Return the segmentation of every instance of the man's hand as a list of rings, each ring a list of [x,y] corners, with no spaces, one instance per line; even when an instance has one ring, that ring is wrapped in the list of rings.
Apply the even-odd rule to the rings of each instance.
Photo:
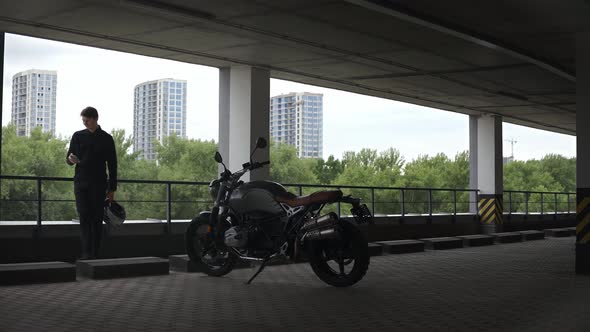
[[[108,202],[112,202],[114,199],[114,192],[112,191],[108,191],[106,195],[106,198],[110,201]]]
[[[71,153],[70,154],[68,157],[68,161],[72,163],[72,164],[76,164],[79,163],[79,159],[75,154]]]

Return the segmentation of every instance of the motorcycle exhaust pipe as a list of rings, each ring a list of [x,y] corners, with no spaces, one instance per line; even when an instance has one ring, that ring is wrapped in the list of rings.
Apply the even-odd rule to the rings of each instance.
[[[338,216],[333,212],[332,212],[328,214],[308,221],[302,226],[301,231],[308,231],[321,228],[327,227],[331,227],[335,226],[338,221]]]
[[[309,240],[313,241],[320,240],[325,240],[340,239],[340,232],[334,227],[329,227],[331,228],[317,229],[311,230],[304,234],[304,235],[301,240]]]

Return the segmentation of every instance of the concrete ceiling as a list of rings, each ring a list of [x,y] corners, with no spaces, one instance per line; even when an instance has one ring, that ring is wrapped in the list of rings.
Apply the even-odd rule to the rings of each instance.
[[[270,69],[271,77],[377,96],[467,114],[496,114],[504,116],[504,121],[562,133],[575,134],[576,109],[575,100],[575,33],[590,30],[590,1],[508,0],[504,1],[376,0],[190,0],[18,0],[0,0],[0,31],[218,67],[242,64]]]

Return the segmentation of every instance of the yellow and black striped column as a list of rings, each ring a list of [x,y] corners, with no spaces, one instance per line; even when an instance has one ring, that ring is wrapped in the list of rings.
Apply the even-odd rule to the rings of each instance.
[[[577,212],[576,217],[577,221],[576,232],[576,273],[585,274],[590,274],[590,188],[577,188]]]
[[[499,229],[503,223],[503,195],[499,194],[480,194],[478,197],[478,215],[479,215],[481,224],[490,227],[495,225],[494,229],[499,230]]]

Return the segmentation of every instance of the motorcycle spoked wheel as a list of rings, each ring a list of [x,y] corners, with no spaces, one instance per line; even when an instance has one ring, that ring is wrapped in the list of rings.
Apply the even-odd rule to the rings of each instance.
[[[355,224],[345,220],[341,220],[340,224],[341,228],[342,240],[323,240],[310,243],[309,261],[312,268],[316,275],[323,281],[330,285],[337,287],[347,287],[356,283],[362,279],[366,273],[370,262],[370,258],[368,250],[368,243],[365,237]]]
[[[232,271],[236,263],[237,258],[227,246],[218,247],[214,239],[214,232],[207,219],[196,217],[190,224],[185,234],[185,239],[186,251],[192,262],[196,264],[203,272],[211,276],[222,276],[227,274]]]

